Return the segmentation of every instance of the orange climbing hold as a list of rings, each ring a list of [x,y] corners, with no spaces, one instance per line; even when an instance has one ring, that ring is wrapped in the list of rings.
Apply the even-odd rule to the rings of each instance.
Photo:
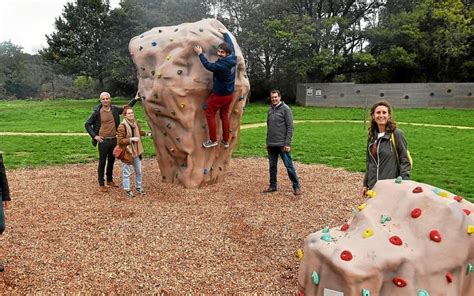
[[[435,242],[441,242],[441,236],[438,230],[432,230],[430,233],[430,239]]]
[[[407,284],[407,282],[403,279],[399,277],[396,277],[392,279],[392,281],[396,286],[401,287],[405,287]]]
[[[399,246],[403,244],[403,242],[400,237],[396,236],[393,236],[389,238],[389,241],[393,244]]]
[[[417,218],[421,216],[422,212],[422,210],[418,208],[416,208],[412,210],[411,213],[411,217],[413,218]]]
[[[346,250],[345,250],[341,253],[340,258],[345,261],[349,261],[352,260],[353,257],[350,251]]]
[[[422,187],[418,186],[414,188],[412,192],[415,193],[419,193],[423,192],[423,191]]]

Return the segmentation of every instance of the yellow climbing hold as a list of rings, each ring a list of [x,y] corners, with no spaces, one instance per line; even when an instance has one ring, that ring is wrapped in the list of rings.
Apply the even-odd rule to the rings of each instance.
[[[299,259],[303,259],[304,255],[303,251],[300,247],[297,251],[297,255]]]
[[[357,207],[359,211],[361,211],[367,207],[367,205],[368,204],[364,203],[362,204]]]
[[[441,191],[439,194],[440,197],[447,198],[448,197],[448,193],[445,191]]]
[[[373,236],[374,234],[373,230],[371,228],[367,228],[363,233],[363,238],[367,238]]]
[[[186,104],[183,102],[180,103],[180,108],[183,109],[184,108]]]
[[[372,190],[368,190],[366,193],[366,195],[370,198],[371,198],[375,197],[377,193],[376,192]]]
[[[161,73],[159,73],[156,75],[157,79],[161,78]]]
[[[469,234],[473,234],[474,232],[474,225],[468,225],[467,228],[467,233]]]
[[[170,60],[171,59],[171,55],[167,55],[169,56],[166,56],[166,60]]]

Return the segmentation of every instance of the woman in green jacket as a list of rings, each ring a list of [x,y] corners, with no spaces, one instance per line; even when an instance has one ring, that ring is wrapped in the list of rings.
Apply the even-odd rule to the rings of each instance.
[[[400,176],[405,180],[410,179],[410,174],[411,166],[408,154],[406,139],[402,131],[398,128],[396,123],[392,117],[392,108],[388,102],[382,101],[372,105],[370,114],[372,119],[371,124],[368,130],[368,139],[366,153],[366,169],[362,192],[365,196],[367,190],[372,189],[375,184],[378,180],[389,179],[394,179]]]

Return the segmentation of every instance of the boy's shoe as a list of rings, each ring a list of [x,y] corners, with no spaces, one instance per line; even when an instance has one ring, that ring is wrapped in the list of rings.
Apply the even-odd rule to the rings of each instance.
[[[100,185],[102,186],[99,186],[99,192],[104,193],[108,192],[108,190],[104,185]]]
[[[295,196],[297,196],[301,195],[301,189],[299,188],[295,188],[293,192]]]
[[[0,272],[3,272],[4,270],[4,265],[2,260],[0,260]]]
[[[223,140],[221,142],[226,150],[227,149],[230,147],[229,143]]]
[[[130,190],[126,191],[128,190],[125,191],[127,197],[129,198],[133,198],[134,196],[133,192]]]
[[[202,144],[204,148],[210,148],[218,145],[218,142],[217,141],[207,140],[206,142],[202,142],[204,143]]]
[[[138,188],[136,189],[137,191],[140,195],[144,195],[145,193],[145,192],[142,188]]]

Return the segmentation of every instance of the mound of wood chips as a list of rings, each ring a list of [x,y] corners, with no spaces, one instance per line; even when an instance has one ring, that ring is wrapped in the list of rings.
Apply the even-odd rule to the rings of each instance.
[[[261,193],[268,185],[268,162],[264,158],[232,159],[225,183],[198,189],[185,189],[176,185],[162,183],[156,158],[143,161],[145,195],[130,199],[126,198],[121,188],[114,188],[105,193],[98,192],[96,163],[34,169],[7,170],[13,200],[7,210],[7,229],[0,239],[0,256],[5,264],[5,272],[0,274],[0,294],[64,293],[151,294],[167,295],[181,293],[225,294],[236,293],[267,293],[296,294],[299,259],[296,254],[307,235],[327,226],[339,226],[350,217],[352,208],[362,202],[360,194],[362,175],[320,165],[295,164],[301,180],[303,193],[300,198],[294,198],[284,165],[279,164],[279,191],[271,194]],[[114,171],[116,183],[121,184],[121,167],[117,162]]]

